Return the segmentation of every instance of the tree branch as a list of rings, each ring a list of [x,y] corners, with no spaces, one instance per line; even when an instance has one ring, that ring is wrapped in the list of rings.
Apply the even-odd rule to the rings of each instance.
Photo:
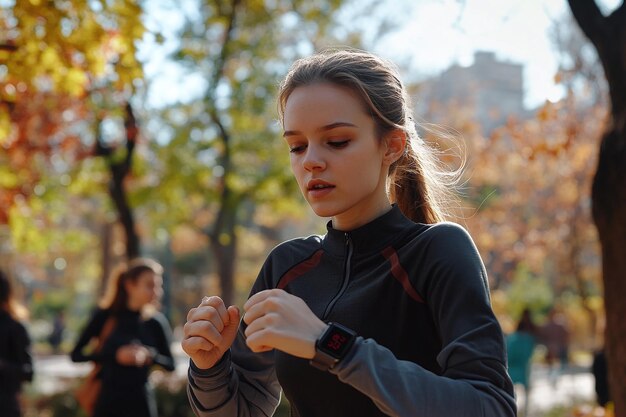
[[[602,14],[595,1],[596,0],[567,0],[573,15],[581,29],[598,50],[607,42],[606,19]]]
[[[239,0],[233,0],[232,6],[229,15],[225,17],[228,19],[227,26],[224,35],[218,59],[214,63],[214,70],[209,85],[211,90],[215,90],[224,70],[225,64],[228,58],[229,46],[233,36],[238,7],[241,1]]]

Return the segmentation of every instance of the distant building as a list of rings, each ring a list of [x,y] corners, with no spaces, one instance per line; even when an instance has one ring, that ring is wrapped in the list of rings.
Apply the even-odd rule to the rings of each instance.
[[[455,104],[473,111],[473,119],[480,123],[485,133],[504,123],[509,116],[513,115],[519,118],[524,118],[527,113],[523,104],[524,95],[523,80],[523,65],[497,60],[493,52],[480,51],[474,53],[474,61],[471,66],[465,67],[455,64],[447,69],[437,77],[427,80],[420,85],[418,96],[414,101],[416,105],[416,113],[422,118],[442,115],[433,114],[433,105],[437,104],[444,105]]]

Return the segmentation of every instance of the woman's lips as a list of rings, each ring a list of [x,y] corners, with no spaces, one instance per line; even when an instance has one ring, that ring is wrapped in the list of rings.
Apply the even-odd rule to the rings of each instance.
[[[307,191],[309,195],[314,198],[320,198],[325,196],[329,194],[335,187],[335,186],[327,182],[320,180],[310,180],[307,185]]]

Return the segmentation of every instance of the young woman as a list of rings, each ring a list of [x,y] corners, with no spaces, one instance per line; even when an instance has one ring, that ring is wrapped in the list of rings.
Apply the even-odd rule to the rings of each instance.
[[[0,271],[0,415],[8,417],[19,417],[21,413],[19,395],[24,381],[31,381],[33,377],[32,359],[30,352],[30,338],[26,329],[20,321],[26,317],[26,311],[13,297],[11,284],[4,272]]]
[[[471,238],[459,225],[443,222],[442,205],[446,184],[424,142],[417,135],[405,90],[393,66],[375,56],[360,51],[330,51],[297,61],[280,87],[279,104],[285,139],[291,153],[291,167],[303,195],[317,215],[330,218],[325,235],[290,240],[276,247],[269,255],[245,304],[242,324],[237,306],[226,306],[218,296],[207,297],[188,313],[182,346],[191,358],[189,373],[189,399],[198,416],[271,416],[283,390],[290,403],[293,416],[435,416],[508,417],[516,414],[512,383],[507,373],[503,333],[491,309],[486,271]]]
[[[165,317],[156,311],[155,306],[162,293],[162,267],[155,261],[148,259],[136,259],[120,269],[109,282],[108,290],[100,304],[86,326],[71,354],[71,359],[76,362],[93,361],[101,363],[102,388],[94,409],[94,416],[139,417],[157,417],[156,405],[152,389],[148,382],[148,374],[152,365],[159,365],[170,372],[176,368],[170,349],[171,339],[171,329]],[[104,341],[103,347],[99,351],[88,353],[86,349],[92,340],[100,337],[106,324],[112,329]]]

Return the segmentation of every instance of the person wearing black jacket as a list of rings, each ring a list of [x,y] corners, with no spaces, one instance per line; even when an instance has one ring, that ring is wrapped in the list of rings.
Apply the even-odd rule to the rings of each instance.
[[[71,359],[75,362],[95,361],[101,364],[102,388],[94,410],[94,417],[157,417],[157,411],[153,390],[148,381],[148,375],[152,365],[159,365],[167,371],[174,371],[175,363],[170,350],[171,338],[171,330],[168,322],[164,316],[156,310],[155,305],[162,292],[162,267],[153,260],[141,258],[131,261],[128,266],[122,266],[110,281],[107,293],[82,332],[71,354]],[[98,338],[109,319],[113,321],[112,332],[103,342],[103,346],[98,352],[88,352],[87,348],[92,340]]]
[[[25,316],[25,309],[15,301],[13,297],[11,284],[4,272],[0,270],[0,414],[4,417],[19,417],[21,413],[19,397],[24,381],[32,381],[33,375],[32,357],[30,351],[30,337],[24,325],[20,322]]]
[[[443,206],[450,184],[446,181],[450,173],[436,168],[433,151],[417,134],[406,91],[393,65],[365,51],[325,51],[295,62],[279,90],[279,108],[293,173],[304,197],[318,217],[330,218],[325,235],[293,239],[274,247],[264,263],[241,314],[235,305],[227,306],[219,296],[206,297],[187,316],[182,347],[190,356],[188,395],[193,411],[200,417],[257,417],[273,415],[282,393],[288,398],[293,417],[444,417],[513,417],[516,413],[513,385],[507,372],[504,336],[491,307],[486,271],[472,239],[463,227],[445,220]]]

